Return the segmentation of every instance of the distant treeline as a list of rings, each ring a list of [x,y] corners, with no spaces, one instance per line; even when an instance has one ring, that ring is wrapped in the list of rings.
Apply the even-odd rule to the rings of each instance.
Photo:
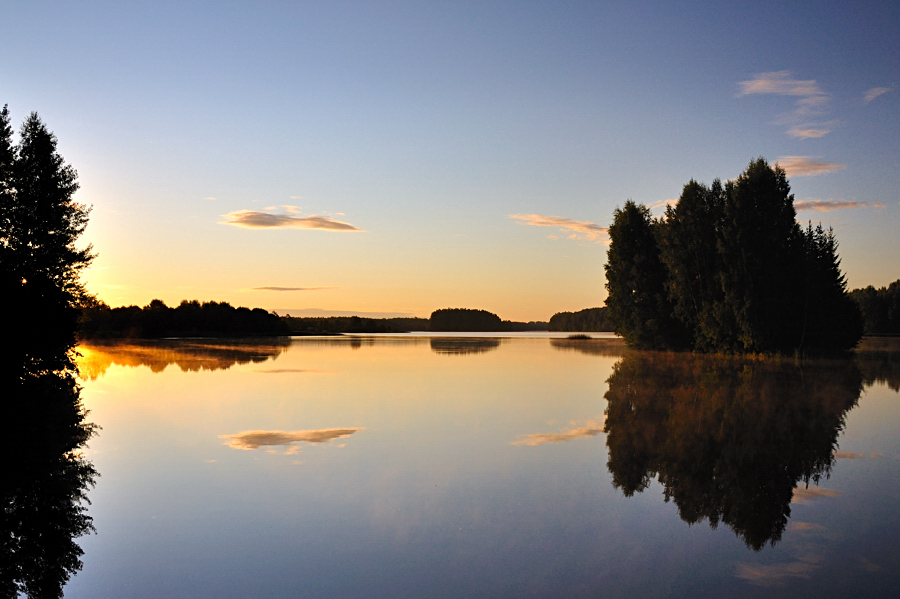
[[[549,321],[549,331],[555,331],[580,332],[612,332],[614,329],[611,323],[607,320],[608,309],[605,307],[597,307],[595,308],[589,308],[575,312],[562,312],[554,314]]]
[[[900,335],[900,279],[885,287],[876,289],[872,286],[851,291],[851,296],[859,305],[863,315],[865,333],[871,335]]]
[[[652,219],[649,208],[630,201],[614,211],[606,269],[609,318],[630,346],[648,349],[690,349],[703,352],[808,354],[847,352],[857,344],[864,330],[859,306],[849,296],[837,253],[837,242],[831,230],[798,224],[785,171],[760,159],[753,161],[739,177],[722,184],[717,178],[710,187],[692,180],[685,186],[676,205],[668,208],[663,218]]]
[[[422,318],[389,318],[379,319],[354,316],[312,317],[293,317],[289,315],[282,318],[293,334],[338,333],[394,333],[414,331],[429,331],[429,320]]]
[[[201,302],[184,300],[177,308],[170,308],[163,301],[156,299],[143,308],[136,306],[112,308],[102,302],[83,308],[82,315],[81,337],[85,339],[108,338],[152,339],[170,337],[245,337],[286,336],[291,334],[289,327],[279,316],[258,308],[234,307],[225,302]]]
[[[287,316],[283,318],[293,334],[338,333],[394,333],[418,331],[471,332],[499,332],[541,330],[548,330],[548,324],[544,322],[521,322],[501,320],[497,315],[483,310],[461,309],[444,309],[433,312],[430,318],[389,318],[379,319],[354,316],[328,317],[295,317]]]

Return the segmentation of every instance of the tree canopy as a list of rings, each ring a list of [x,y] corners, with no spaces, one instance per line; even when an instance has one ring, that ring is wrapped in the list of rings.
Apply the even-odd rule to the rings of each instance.
[[[677,205],[669,207],[663,217],[653,220],[647,207],[630,201],[614,212],[606,270],[610,321],[630,346],[648,349],[691,349],[699,351],[782,353],[843,353],[856,346],[863,332],[860,311],[847,292],[833,231],[809,225],[804,229],[796,220],[792,194],[784,170],[760,158],[751,162],[743,173],[723,186],[718,179],[710,187],[692,180],[685,185]]]
[[[4,106],[0,113],[0,281],[3,291],[1,302],[4,313],[16,317],[28,325],[20,328],[22,335],[14,339],[24,350],[23,359],[30,361],[63,356],[74,345],[79,305],[85,295],[79,274],[93,259],[90,246],[79,249],[75,244],[87,225],[89,209],[73,199],[78,186],[76,171],[64,161],[57,151],[57,138],[49,131],[36,113],[31,113],[21,127],[18,142],[14,143],[8,108]],[[49,369],[65,368],[67,364],[47,362]]]

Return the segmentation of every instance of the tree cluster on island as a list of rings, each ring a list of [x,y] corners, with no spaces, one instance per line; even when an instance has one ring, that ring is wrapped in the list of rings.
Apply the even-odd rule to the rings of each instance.
[[[424,332],[500,332],[523,331],[548,331],[548,323],[540,321],[523,322],[503,320],[495,314],[484,310],[455,308],[435,310],[428,318],[403,317],[393,318],[367,318],[355,316],[315,317],[293,317],[289,315],[283,317],[294,334],[345,333],[399,333],[419,331]]]
[[[844,353],[856,346],[864,331],[859,305],[849,296],[837,253],[837,242],[832,230],[798,224],[785,171],[761,158],[753,161],[740,176],[723,184],[716,179],[710,187],[692,180],[685,186],[676,206],[669,206],[663,218],[653,219],[648,207],[629,201],[614,211],[606,269],[609,315],[615,329],[632,348],[686,350],[706,352],[805,354]]]

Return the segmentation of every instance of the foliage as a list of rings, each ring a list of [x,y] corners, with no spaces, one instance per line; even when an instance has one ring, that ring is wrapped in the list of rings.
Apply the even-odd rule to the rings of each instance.
[[[91,248],[77,249],[74,244],[86,226],[89,210],[74,201],[73,196],[78,187],[76,173],[57,152],[57,138],[49,132],[36,113],[32,113],[23,123],[17,144],[13,142],[8,109],[4,106],[0,113],[0,289],[0,309],[4,314],[13,315],[26,325],[13,328],[9,341],[24,351],[19,354],[21,362],[16,365],[6,362],[4,368],[34,367],[54,371],[71,367],[66,354],[74,346],[79,303],[86,297],[79,274],[92,260]]]
[[[667,295],[667,270],[662,261],[655,230],[661,225],[652,221],[649,208],[629,200],[622,209],[615,209],[609,232],[611,242],[606,266],[609,318],[615,329],[631,347],[654,349],[682,346],[684,337],[680,323],[674,318],[673,307]]]
[[[663,219],[651,220],[649,209],[630,201],[614,212],[606,271],[611,321],[630,346],[648,349],[686,349],[746,353],[818,354],[847,352],[857,344],[862,334],[861,314],[848,295],[837,252],[837,242],[832,231],[809,225],[804,230],[797,222],[791,193],[784,170],[761,159],[754,160],[739,177],[722,185],[717,179],[710,188],[693,180],[686,184],[677,205],[668,208]]]
[[[549,321],[549,331],[555,331],[586,332],[592,332],[613,331],[614,329],[608,318],[608,307],[596,307],[594,308],[589,308],[575,312],[562,312],[554,314]]]
[[[113,308],[98,302],[84,309],[81,331],[82,338],[114,338],[151,339],[167,337],[234,337],[279,336],[290,335],[290,330],[285,322],[276,315],[258,308],[234,307],[225,302],[213,302],[183,301],[177,308],[171,308],[156,298],[143,308],[135,306]]]
[[[868,335],[900,335],[900,279],[892,283],[887,287],[876,289],[872,286],[853,290],[850,294],[862,311],[865,331]]]
[[[501,331],[503,325],[501,319],[497,315],[484,310],[452,308],[435,310],[430,317],[430,331],[487,332]]]

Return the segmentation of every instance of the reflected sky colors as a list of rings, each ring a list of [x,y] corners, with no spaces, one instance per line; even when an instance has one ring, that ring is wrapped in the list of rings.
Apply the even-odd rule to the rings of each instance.
[[[84,568],[66,587],[66,597],[508,597],[759,596],[833,596],[843,590],[887,598],[897,588],[900,479],[900,397],[885,381],[897,381],[897,370],[850,366],[837,381],[816,375],[823,367],[802,366],[810,394],[794,407],[763,406],[797,415],[791,424],[816,447],[752,447],[750,432],[739,437],[737,447],[705,427],[709,418],[725,425],[747,405],[695,397],[696,426],[684,428],[693,416],[672,394],[645,395],[636,408],[667,416],[677,428],[667,428],[657,419],[627,419],[623,375],[653,369],[670,375],[683,366],[626,352],[612,340],[512,339],[440,341],[410,337],[364,338],[295,339],[285,347],[233,348],[257,357],[252,360],[230,354],[215,368],[183,368],[186,354],[210,357],[197,341],[184,348],[141,345],[81,346],[86,363],[106,365],[84,379],[83,397],[92,421],[103,427],[85,453],[100,473],[90,509],[98,534],[82,539]],[[821,468],[821,480],[787,485],[785,525],[778,540],[755,551],[736,531],[745,520],[727,513],[716,528],[707,519],[686,525],[685,512],[703,481],[704,465],[732,463],[697,460],[696,468],[681,464],[676,443],[716,443],[717,453],[758,466],[768,460],[794,468]],[[628,496],[613,481],[623,480],[635,460],[621,452],[654,447],[654,468],[643,489]],[[744,378],[719,373],[716,388],[731,384],[742,401],[772,384],[763,366],[741,366]],[[610,438],[626,431],[662,439],[667,445],[617,441],[611,455]],[[766,480],[764,469],[746,473],[746,480]],[[826,403],[825,417],[809,411],[816,402]],[[798,374],[793,366],[778,367],[779,377]],[[703,375],[705,366],[697,362],[689,368]],[[645,375],[638,390],[652,390]]]

